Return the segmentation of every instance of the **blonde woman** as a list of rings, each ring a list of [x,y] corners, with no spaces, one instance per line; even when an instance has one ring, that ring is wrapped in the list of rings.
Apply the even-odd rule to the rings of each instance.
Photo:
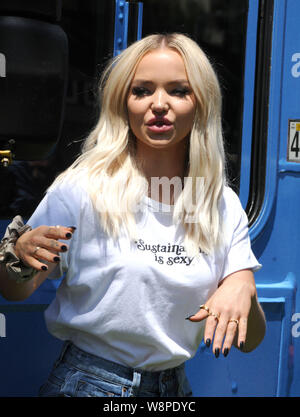
[[[207,346],[211,345],[216,358],[222,352],[226,357],[233,344],[245,352],[253,350],[265,336],[265,318],[257,299],[253,274],[260,266],[251,250],[246,216],[237,197],[226,184],[221,122],[221,98],[219,84],[209,61],[197,44],[182,34],[150,35],[133,44],[114,59],[103,75],[101,83],[101,115],[98,123],[85,142],[82,153],[75,163],[57,178],[28,222],[33,230],[22,230],[14,245],[15,255],[21,265],[20,270],[2,265],[0,289],[3,296],[10,300],[22,300],[31,295],[46,278],[57,278],[66,273],[53,301],[45,313],[47,327],[52,334],[66,342],[48,380],[40,389],[40,396],[192,396],[184,370],[184,362],[193,357],[203,337]]]

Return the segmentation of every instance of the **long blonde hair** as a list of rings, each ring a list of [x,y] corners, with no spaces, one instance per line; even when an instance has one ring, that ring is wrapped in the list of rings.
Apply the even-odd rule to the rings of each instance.
[[[138,64],[146,53],[164,47],[178,51],[184,61],[189,82],[197,103],[194,122],[189,138],[189,156],[187,169],[189,178],[204,178],[203,189],[203,197],[193,210],[193,215],[196,221],[187,221],[188,213],[181,202],[192,200],[193,186],[185,186],[175,204],[173,218],[176,223],[181,222],[185,232],[184,240],[187,252],[195,255],[202,251],[209,253],[220,244],[222,235],[222,220],[219,214],[219,200],[226,182],[223,141],[221,122],[221,95],[218,80],[208,59],[197,43],[184,35],[175,33],[166,35],[158,34],[148,36],[130,46],[110,62],[102,76],[100,84],[101,112],[99,121],[84,143],[81,154],[69,168],[57,177],[52,186],[66,179],[84,178],[87,190],[96,209],[99,213],[102,227],[109,236],[117,238],[120,234],[122,228],[126,230],[130,238],[136,239],[136,224],[134,208],[146,193],[147,182],[135,159],[135,140],[130,130],[127,113],[127,96]],[[112,207],[120,208],[112,211]]]

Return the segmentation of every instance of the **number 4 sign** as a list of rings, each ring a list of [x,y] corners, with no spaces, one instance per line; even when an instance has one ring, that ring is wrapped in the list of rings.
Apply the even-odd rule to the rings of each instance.
[[[300,162],[300,120],[289,120],[289,128],[288,147],[288,151],[287,160],[290,162]]]

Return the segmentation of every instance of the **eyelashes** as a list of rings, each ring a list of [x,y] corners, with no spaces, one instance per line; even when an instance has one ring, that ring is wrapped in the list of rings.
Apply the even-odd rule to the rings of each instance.
[[[133,87],[132,90],[132,94],[137,97],[139,97],[137,98],[143,97],[147,95],[150,95],[151,94],[149,90],[145,88],[141,87]]]
[[[189,94],[190,94],[190,90],[186,87],[182,87],[184,88],[174,88],[176,89],[172,90],[171,95],[177,96],[180,97],[184,97]]]
[[[141,97],[149,96],[153,94],[150,90],[144,87],[133,87],[132,90],[132,94],[138,98],[143,98]],[[168,94],[179,97],[183,98],[187,95],[191,93],[190,89],[186,87],[182,87],[184,88],[176,88],[170,91]]]
[[[190,94],[191,91],[186,87],[182,88],[178,88],[173,90],[172,95],[178,96],[180,97],[184,97],[189,94]]]

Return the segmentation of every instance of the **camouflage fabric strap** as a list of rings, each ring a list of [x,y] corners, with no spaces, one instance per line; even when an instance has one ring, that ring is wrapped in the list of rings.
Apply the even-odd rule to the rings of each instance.
[[[22,217],[18,215],[14,217],[12,221],[7,228],[4,236],[0,243],[0,262],[6,265],[6,269],[10,278],[14,280],[19,283],[27,281],[33,278],[37,271],[33,268],[25,265],[23,263],[16,255],[14,250],[17,239],[22,235],[28,231],[32,230],[31,226],[27,225],[24,225]]]

